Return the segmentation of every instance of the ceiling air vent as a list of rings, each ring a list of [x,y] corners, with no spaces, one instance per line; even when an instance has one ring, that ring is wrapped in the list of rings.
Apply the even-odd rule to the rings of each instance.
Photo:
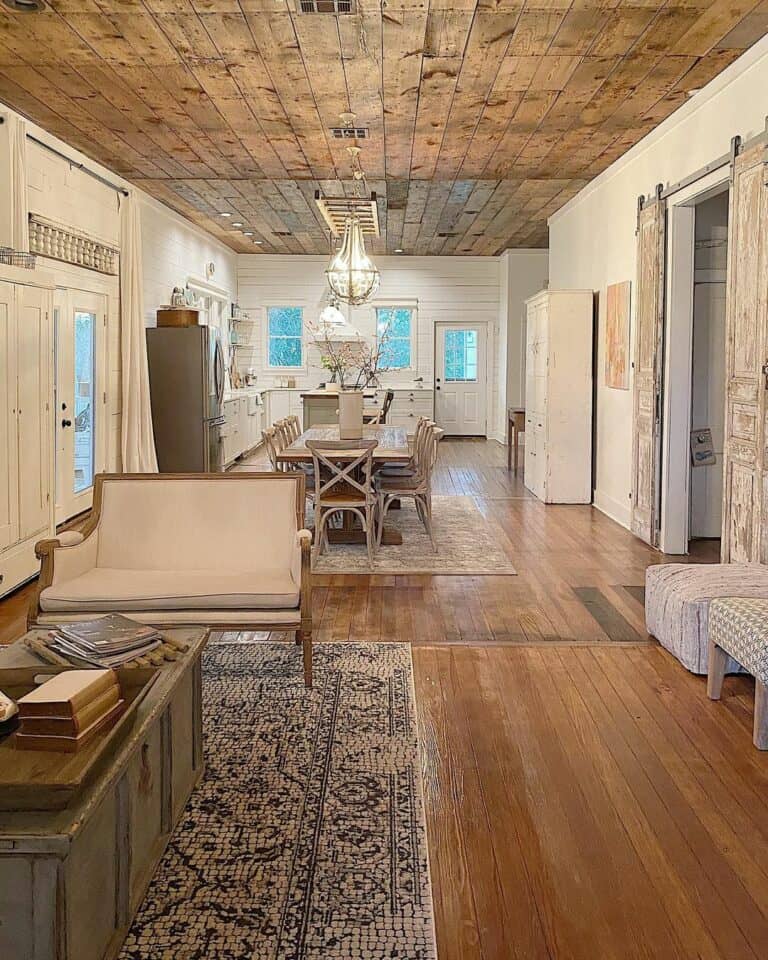
[[[345,126],[338,126],[336,127],[331,127],[330,131],[333,138],[345,140],[357,140],[369,138],[369,128],[354,126],[349,127]]]
[[[304,14],[353,14],[354,6],[353,0],[299,0],[298,7],[300,12]]]
[[[293,234],[289,231],[273,231],[273,235],[277,237],[289,237]]]

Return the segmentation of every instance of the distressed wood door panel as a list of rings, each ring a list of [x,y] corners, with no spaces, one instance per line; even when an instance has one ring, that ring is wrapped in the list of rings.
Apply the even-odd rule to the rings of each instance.
[[[735,158],[732,173],[729,225],[728,291],[726,326],[726,396],[722,546],[723,562],[766,562],[768,558],[768,501],[766,497],[766,396],[764,368],[768,340],[768,313],[765,306],[768,293],[768,188],[766,176],[766,147],[764,142],[749,148]]]
[[[634,355],[633,406],[632,515],[632,531],[645,542],[656,546],[658,539],[659,428],[657,403],[660,387],[664,301],[663,297],[665,253],[665,201],[657,199],[642,207],[639,214],[637,258],[638,268]]]

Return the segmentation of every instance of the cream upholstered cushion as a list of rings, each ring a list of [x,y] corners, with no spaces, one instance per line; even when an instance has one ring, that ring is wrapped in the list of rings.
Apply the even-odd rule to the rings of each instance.
[[[264,477],[255,482],[168,478],[159,477],[149,482],[127,478],[104,483],[99,527],[99,539],[95,566],[108,569],[238,571],[289,570],[296,547],[296,523],[295,484]]]
[[[299,603],[299,587],[289,570],[281,571],[270,570],[241,572],[225,572],[204,569],[191,571],[131,570],[97,567],[70,580],[55,584],[42,591],[40,598],[41,609],[46,612],[71,610],[94,611],[168,610],[203,608],[217,610],[262,608],[267,609],[296,608]]]

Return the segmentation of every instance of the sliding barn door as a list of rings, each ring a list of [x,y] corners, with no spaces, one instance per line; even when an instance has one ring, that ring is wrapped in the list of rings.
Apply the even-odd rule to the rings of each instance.
[[[665,200],[657,199],[641,207],[639,214],[637,260],[638,266],[634,352],[632,496],[632,531],[645,542],[655,546],[658,542],[659,512],[660,416],[660,402],[664,300],[665,230]]]
[[[768,562],[768,472],[766,468],[766,364],[768,357],[768,180],[765,143],[747,149],[734,159],[730,204],[726,336],[726,390],[722,556],[724,562]]]

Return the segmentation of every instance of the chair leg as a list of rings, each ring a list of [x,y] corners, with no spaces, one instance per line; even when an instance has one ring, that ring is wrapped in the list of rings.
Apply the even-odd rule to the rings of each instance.
[[[720,700],[722,688],[728,656],[726,652],[716,645],[711,638],[708,645],[708,659],[707,692],[708,697],[713,700]]]
[[[768,686],[756,678],[755,681],[755,700],[753,730],[753,742],[756,748],[760,750],[768,750]]]
[[[314,566],[323,549],[324,538],[327,538],[326,524],[330,515],[328,511],[323,512],[319,507],[315,515],[315,543],[313,544],[312,565]]]
[[[297,631],[297,642],[302,643],[303,653],[303,666],[305,687],[310,690],[313,685],[312,639],[312,631]]]
[[[391,501],[384,493],[381,498],[377,537],[377,546],[380,547],[382,542],[383,532],[386,515],[390,505]]]
[[[369,563],[369,567],[373,570],[374,548],[374,542],[378,545],[378,538],[375,523],[375,519],[373,510],[370,506],[366,506],[366,540]]]
[[[431,499],[427,496],[420,497],[416,501],[421,503],[422,521],[429,536],[434,552],[438,553],[438,547],[434,535],[432,522]]]

